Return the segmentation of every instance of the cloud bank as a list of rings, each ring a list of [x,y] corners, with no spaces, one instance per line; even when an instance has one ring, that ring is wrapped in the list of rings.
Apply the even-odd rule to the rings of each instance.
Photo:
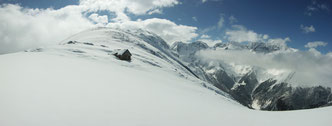
[[[262,42],[268,39],[268,35],[264,34],[259,34],[251,30],[246,29],[244,26],[240,25],[233,25],[231,29],[226,30],[225,37],[228,40],[234,42]]]
[[[224,23],[224,17],[222,15],[219,19],[219,20],[217,24],[217,28],[220,29],[223,27]]]
[[[35,48],[40,46],[53,45],[70,36],[84,30],[95,27],[116,26],[121,26],[125,27],[134,26],[140,28],[149,30],[157,34],[171,44],[175,41],[182,41],[186,42],[198,36],[196,32],[197,28],[195,27],[183,25],[179,25],[169,20],[165,19],[154,18],[150,19],[133,21],[126,15],[130,14],[139,15],[144,15],[156,13],[160,13],[162,8],[167,7],[171,7],[181,3],[176,0],[80,0],[78,5],[71,5],[58,9],[40,9],[24,8],[19,5],[7,4],[0,5],[0,54],[10,53],[20,51],[31,48]],[[105,11],[116,14],[114,18],[111,18],[106,15],[98,15],[99,11]]]
[[[282,52],[265,54],[261,53],[257,53],[247,50],[204,50],[206,51],[201,51],[196,55],[200,58],[206,61],[211,61],[229,64],[243,65],[247,65],[255,67],[264,69],[268,73],[272,75],[276,75],[287,74],[295,72],[293,79],[289,81],[292,84],[298,86],[305,86],[320,85],[332,87],[332,72],[332,54],[325,54],[327,55],[320,54],[316,54],[310,51],[298,51]]]
[[[109,25],[110,27],[129,28],[140,28],[145,29],[154,33],[158,35],[164,39],[170,45],[177,41],[187,42],[191,40],[193,38],[197,37],[198,35],[196,32],[197,28],[195,27],[183,25],[178,25],[171,21],[166,19],[152,18],[151,19],[132,21],[130,21],[118,23],[110,23]]]
[[[305,33],[309,33],[314,32],[316,31],[313,25],[308,26],[300,25],[301,30]]]
[[[311,16],[312,16],[314,12],[324,11],[329,12],[330,10],[330,8],[327,3],[322,3],[322,1],[318,0],[311,0],[311,4],[307,6],[305,13],[306,15]]]
[[[9,5],[1,5],[0,8],[0,54],[14,52],[19,51],[30,48],[52,44],[59,42],[69,36],[76,33],[94,26],[94,24],[84,17],[79,9],[79,8],[69,6],[58,10],[48,9],[29,9],[23,8],[17,5],[7,4]]]
[[[320,46],[326,46],[328,43],[321,41],[315,41],[313,42],[309,42],[304,46],[307,48],[316,48]]]
[[[176,5],[180,3],[176,0],[79,0],[79,5],[84,11],[95,12],[103,10],[111,12],[113,12],[116,14],[116,18],[113,19],[113,21],[121,21],[121,22],[125,21],[129,21],[131,19],[127,16],[126,12],[137,15],[139,15],[157,13],[161,12],[160,8],[161,9],[165,7],[171,7]]]

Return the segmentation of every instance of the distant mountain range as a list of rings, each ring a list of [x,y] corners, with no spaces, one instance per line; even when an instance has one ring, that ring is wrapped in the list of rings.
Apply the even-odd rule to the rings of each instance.
[[[70,37],[63,41],[59,45],[37,48],[15,53],[0,55],[0,126],[26,126],[45,125],[49,126],[70,125],[80,126],[89,125],[136,125],[167,126],[171,125],[186,126],[200,126],[204,125],[213,126],[227,125],[238,126],[248,125],[263,126],[270,126],[293,125],[298,126],[327,125],[332,123],[331,117],[332,107],[322,107],[331,105],[332,98],[331,93],[331,88],[322,86],[304,87],[291,85],[297,71],[283,72],[276,70],[270,71],[257,65],[235,64],[213,54],[199,55],[205,51],[215,51],[227,54],[238,53],[234,50],[257,54],[271,54],[298,51],[281,44],[265,43],[249,43],[245,44],[233,43],[219,43],[212,47],[200,41],[189,43],[177,42],[170,46],[160,37],[153,33],[140,29],[95,28],[84,31]],[[310,110],[281,112],[257,111],[260,110],[295,110],[314,108]],[[208,60],[204,57],[214,58],[218,60]],[[253,110],[247,108],[258,109]]]
[[[228,93],[236,100],[240,103],[250,108],[265,110],[291,110],[315,108],[330,105],[332,104],[331,88],[329,87],[318,86],[310,87],[294,87],[287,82],[292,79],[295,72],[291,72],[278,76],[271,76],[269,77],[260,73],[267,73],[266,70],[259,67],[244,65],[245,69],[239,72],[235,70],[237,66],[223,62],[204,61],[195,54],[202,50],[245,50],[256,53],[268,54],[269,53],[296,52],[298,50],[285,46],[287,45],[280,44],[257,42],[253,42],[245,44],[236,42],[222,43],[218,43],[211,47],[200,41],[189,43],[177,42],[172,45],[171,48],[180,59],[188,64],[189,68],[193,70],[195,74],[199,76],[200,79],[213,84],[220,89]]]

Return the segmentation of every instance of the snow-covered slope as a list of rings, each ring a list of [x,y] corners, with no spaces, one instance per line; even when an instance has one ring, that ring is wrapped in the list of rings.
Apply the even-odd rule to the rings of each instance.
[[[125,126],[151,126],[174,125],[181,126],[185,125],[200,126],[204,125],[213,126],[226,125],[241,126],[245,125],[266,126],[292,125],[297,126],[330,125],[332,121],[330,117],[332,111],[331,107],[308,110],[283,112],[272,112],[251,110],[230,99],[228,95],[207,83],[202,81],[197,78],[175,58],[167,50],[168,46],[164,45],[163,40],[151,33],[138,30],[125,30],[101,28],[83,32],[65,40],[62,44],[57,46],[40,48],[12,54],[0,55],[0,126],[34,126],[38,125],[45,126],[61,126],[65,125],[76,126],[89,126],[93,125],[104,126],[116,125]],[[126,48],[133,54],[130,62],[117,59],[112,53],[116,49]]]

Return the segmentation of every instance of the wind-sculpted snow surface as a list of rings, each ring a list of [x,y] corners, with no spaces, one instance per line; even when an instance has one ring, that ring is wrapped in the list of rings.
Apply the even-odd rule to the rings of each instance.
[[[262,126],[273,126],[288,125],[299,126],[328,125],[332,123],[330,116],[332,112],[332,108],[328,107],[309,110],[282,112],[255,111],[242,106],[233,100],[225,93],[211,84],[198,79],[169,51],[168,47],[159,37],[144,31],[136,30],[125,30],[101,28],[85,31],[63,41],[61,45],[34,49],[12,54],[0,55],[0,126],[34,126],[38,125],[57,126],[69,125],[74,126],[89,126],[93,125],[104,126],[114,125],[119,126],[135,126],[139,125],[150,126],[167,126],[171,125],[182,126],[186,125],[197,126],[207,125],[212,126],[228,125],[237,126],[249,125]],[[117,49],[128,49],[132,55],[131,61],[120,60],[111,54]],[[244,78],[242,82],[255,82]]]

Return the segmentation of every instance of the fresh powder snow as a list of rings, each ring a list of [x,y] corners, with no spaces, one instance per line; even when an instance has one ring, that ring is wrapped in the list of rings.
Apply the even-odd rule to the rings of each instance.
[[[331,117],[332,111],[331,107],[294,111],[285,111],[275,112],[252,110],[236,102],[228,95],[211,84],[204,82],[196,77],[179,63],[165,47],[160,47],[164,43],[157,36],[138,30],[126,30],[103,28],[98,28],[82,32],[64,41],[60,45],[28,50],[24,52],[0,55],[0,126],[61,126],[65,125],[78,126],[89,126],[93,125],[100,126],[171,126],[218,126],[222,125],[231,126],[305,126],[326,126],[332,123]],[[130,62],[119,60],[111,53],[117,49],[128,49],[133,54]],[[152,40],[160,43],[153,45],[145,40]]]

